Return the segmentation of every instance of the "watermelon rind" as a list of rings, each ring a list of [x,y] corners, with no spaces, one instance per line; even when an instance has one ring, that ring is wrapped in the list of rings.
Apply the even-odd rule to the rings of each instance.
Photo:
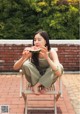
[[[38,53],[42,50],[40,49],[36,50],[30,50],[30,52],[34,53]]]

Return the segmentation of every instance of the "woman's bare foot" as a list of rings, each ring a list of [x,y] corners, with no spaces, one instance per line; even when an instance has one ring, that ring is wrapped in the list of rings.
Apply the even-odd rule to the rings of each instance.
[[[37,95],[41,94],[40,93],[39,90],[39,86],[38,88],[36,85],[32,87],[33,92]]]
[[[46,88],[42,88],[40,91],[41,94],[45,94],[46,92]]]

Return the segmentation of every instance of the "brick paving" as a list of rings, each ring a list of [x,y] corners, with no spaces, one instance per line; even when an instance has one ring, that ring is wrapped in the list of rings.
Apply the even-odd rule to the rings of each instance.
[[[3,76],[1,73],[0,78],[0,105],[9,105],[9,114],[24,114],[24,102],[23,98],[20,98],[19,91],[20,93],[19,87],[20,89],[20,76],[19,74],[13,75],[7,74],[9,75],[4,74]],[[80,104],[80,98],[79,94],[80,88],[80,82],[79,84],[80,78],[78,74],[73,75],[71,74],[65,74],[62,76],[63,86],[63,97],[59,98],[58,103],[57,101],[58,114],[75,114],[76,111],[76,114],[79,114]],[[40,107],[45,106],[49,107],[52,106],[53,103],[52,100],[53,97],[50,95],[42,95],[38,96],[32,95],[34,96],[30,95],[27,97],[30,99],[33,97],[38,98],[36,97],[41,97],[44,99],[48,97],[49,99],[50,97],[50,101],[42,102],[44,101],[29,101],[29,106],[34,107],[34,106],[38,106]],[[53,111],[48,110],[42,111],[44,110],[30,110],[29,109],[28,114],[53,114]]]
[[[76,114],[80,114],[80,75],[78,74],[68,74],[70,75],[66,74],[65,73],[65,77],[64,75],[62,79],[64,85],[65,85],[66,88],[68,92],[68,95],[70,99],[72,105],[75,110]]]

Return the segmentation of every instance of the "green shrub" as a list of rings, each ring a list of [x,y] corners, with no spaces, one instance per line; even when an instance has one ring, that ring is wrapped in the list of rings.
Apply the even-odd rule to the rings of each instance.
[[[43,29],[47,31],[49,33],[50,39],[79,39],[79,5],[78,0],[74,0],[74,2],[71,2],[71,0],[68,1],[70,2],[64,2],[64,0],[58,1],[60,0],[0,0],[0,39],[32,39],[33,37],[34,32],[35,32],[39,29]]]

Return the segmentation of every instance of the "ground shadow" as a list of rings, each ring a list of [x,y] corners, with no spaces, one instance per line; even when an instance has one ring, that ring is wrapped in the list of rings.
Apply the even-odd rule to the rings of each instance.
[[[54,114],[54,110],[48,110],[50,109],[46,110],[48,109],[44,110],[38,110],[34,109],[36,110],[32,109],[34,110],[28,110],[28,114]],[[61,107],[57,107],[57,112],[58,114],[62,114],[62,112],[60,108]]]

